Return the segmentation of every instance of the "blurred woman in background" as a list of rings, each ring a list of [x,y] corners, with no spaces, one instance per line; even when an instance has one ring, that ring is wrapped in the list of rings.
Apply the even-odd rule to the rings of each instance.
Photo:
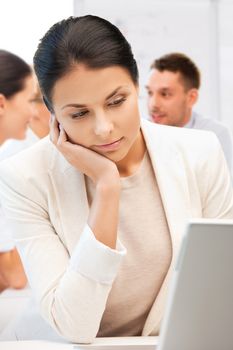
[[[4,148],[8,149],[7,141],[11,139],[21,140],[25,139],[27,130],[29,123],[35,112],[35,108],[33,102],[36,92],[36,82],[31,68],[26,62],[16,55],[4,50],[0,50],[0,159],[6,158],[12,152],[4,152]],[[20,258],[12,240],[6,220],[0,206],[0,292],[7,288],[23,288],[26,284],[27,280],[22,266]]]

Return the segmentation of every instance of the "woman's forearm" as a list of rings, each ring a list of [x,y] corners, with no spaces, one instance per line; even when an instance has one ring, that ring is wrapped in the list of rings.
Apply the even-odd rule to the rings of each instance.
[[[88,223],[94,234],[97,240],[109,247],[115,250],[116,246],[117,234],[118,219],[119,207],[120,187],[120,183],[119,178],[116,180],[112,180],[108,182],[101,182],[96,185],[96,192],[92,202],[89,216]]]

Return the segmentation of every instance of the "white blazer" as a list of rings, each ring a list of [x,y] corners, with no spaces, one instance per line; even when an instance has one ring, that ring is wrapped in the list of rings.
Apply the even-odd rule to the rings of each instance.
[[[124,258],[125,250],[119,241],[115,251],[96,241],[93,234],[86,223],[89,211],[84,176],[71,166],[57,150],[47,137],[29,149],[3,162],[0,168],[0,198],[11,223],[16,241],[36,300],[44,319],[62,336],[71,341],[85,343],[92,342],[97,333],[104,310],[106,301],[117,273],[119,265]],[[187,218],[222,218],[233,219],[233,198],[231,182],[226,162],[219,142],[213,133],[158,125],[142,120],[142,130],[158,184],[170,232],[172,243],[173,258],[167,275],[145,323],[142,335],[153,335],[158,334],[166,300],[168,286]],[[28,325],[24,324],[24,332],[15,330],[18,339],[27,339],[38,338],[37,326],[27,317]],[[48,340],[50,335],[42,332],[41,337]]]

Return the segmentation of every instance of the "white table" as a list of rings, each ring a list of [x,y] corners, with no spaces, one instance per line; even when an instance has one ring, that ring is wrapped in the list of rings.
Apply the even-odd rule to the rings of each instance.
[[[80,350],[84,349],[87,350],[107,350],[111,348],[111,350],[117,349],[122,350],[130,350],[134,349],[139,350],[155,350],[155,348],[158,343],[158,337],[152,337],[128,337],[100,338],[96,338],[93,344],[87,345],[73,344],[67,343],[59,343],[44,341],[27,341],[5,342],[0,342],[0,349],[3,350],[69,350],[73,349]]]
[[[1,293],[0,294],[0,332],[2,331],[4,327],[6,327],[8,323],[14,319],[23,309],[27,304],[29,300],[31,293],[31,291],[29,287],[20,290],[8,289]],[[0,350],[2,350],[1,345],[0,346]]]

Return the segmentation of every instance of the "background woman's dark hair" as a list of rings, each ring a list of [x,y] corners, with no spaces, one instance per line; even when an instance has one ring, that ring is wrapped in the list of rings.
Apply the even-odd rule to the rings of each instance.
[[[4,50],[0,50],[0,93],[4,95],[7,98],[11,98],[15,94],[23,89],[25,85],[25,79],[32,74],[32,70],[30,66],[22,59],[18,56],[10,52]]]
[[[70,17],[53,25],[41,40],[34,57],[34,68],[47,106],[52,112],[52,96],[53,88],[57,80],[69,72],[75,64],[80,63],[84,64],[88,67],[93,69],[98,68],[104,68],[112,66],[119,66],[126,69],[135,83],[138,83],[138,72],[137,65],[132,52],[130,45],[118,28],[106,20],[96,16],[88,15],[80,17]]]

